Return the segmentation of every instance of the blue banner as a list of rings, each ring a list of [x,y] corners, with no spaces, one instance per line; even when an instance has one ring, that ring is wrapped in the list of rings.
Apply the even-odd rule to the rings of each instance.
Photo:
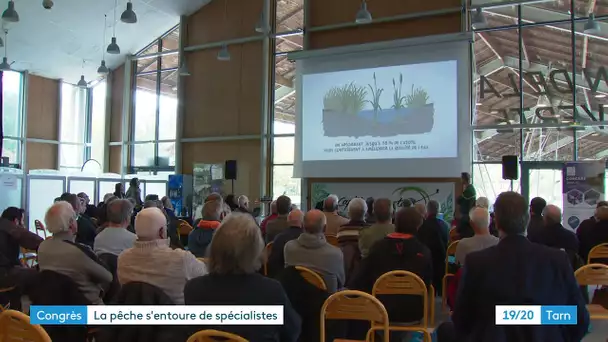
[[[563,215],[564,221],[563,225],[571,229],[576,230],[582,221],[593,216],[598,202],[604,200],[605,164],[603,161],[576,161],[576,162],[565,162],[562,170],[563,178],[562,186],[563,188]]]

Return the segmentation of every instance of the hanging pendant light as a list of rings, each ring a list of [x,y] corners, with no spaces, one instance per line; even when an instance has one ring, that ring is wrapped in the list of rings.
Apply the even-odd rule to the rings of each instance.
[[[98,69],[97,70],[98,73],[102,75],[106,75],[110,72],[106,65],[105,58],[105,52],[102,47],[102,58],[101,63]],[[107,15],[104,15],[104,26],[103,41],[101,42],[105,42],[106,37],[107,19]]]
[[[363,0],[360,8],[358,12],[357,13],[355,22],[359,24],[366,24],[371,22],[372,20],[372,16],[370,12],[369,12],[367,8],[367,4],[365,0]]]
[[[120,54],[120,49],[117,43],[116,34],[116,14],[117,0],[115,0],[114,14],[113,31],[113,37],[111,38],[111,42],[108,46],[106,51],[110,54]]]
[[[589,16],[588,20],[585,24],[584,29],[584,33],[589,34],[596,35],[600,33],[601,29],[599,23],[595,20],[595,16],[594,13],[590,13]]]
[[[481,8],[477,8],[472,16],[471,24],[473,28],[479,29],[487,26],[487,22],[486,18],[483,13],[483,9]]]
[[[133,10],[133,6],[131,0],[128,0],[126,10],[122,13],[121,17],[121,21],[125,23],[132,24],[136,23],[137,22],[137,18],[136,14]]]
[[[2,17],[2,19],[7,22],[18,22],[19,20],[19,16],[16,10],[15,9],[15,5],[13,0],[8,1],[8,5],[7,9],[3,12]]]
[[[87,88],[88,85],[85,79],[84,72],[85,60],[83,60],[82,65],[82,73],[80,79],[77,84],[78,87],[83,88]]]
[[[5,50],[5,55],[2,60],[2,63],[0,63],[0,71],[10,71],[11,69],[11,67],[9,63],[8,64],[7,53],[7,44],[8,42],[7,37],[8,31],[6,30],[4,31],[5,35],[5,42],[4,46]]]
[[[220,50],[217,55],[217,59],[220,61],[229,61],[231,60],[231,56],[227,46],[225,43]]]

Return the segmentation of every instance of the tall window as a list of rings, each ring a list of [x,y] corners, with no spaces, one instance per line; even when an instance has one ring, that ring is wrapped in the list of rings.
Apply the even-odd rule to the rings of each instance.
[[[18,72],[6,71],[1,73],[2,80],[3,112],[3,133],[4,137],[2,151],[2,157],[9,157],[9,162],[12,166],[19,167],[21,160],[23,108],[23,75]]]
[[[65,171],[74,170],[79,170],[82,166],[85,160],[85,139],[87,131],[87,89],[76,86],[66,83],[62,83],[61,94],[60,144],[60,169]]]
[[[106,112],[107,90],[107,82],[104,80],[94,85],[91,90],[92,102],[91,109],[90,132],[90,145],[88,154],[88,158],[96,160],[99,164],[102,170],[104,166],[106,140]]]
[[[178,50],[179,40],[179,27],[176,27],[144,49],[137,61],[137,66],[135,80],[134,117],[132,131],[133,141],[131,167],[133,173],[140,171],[170,171],[174,169],[175,163],[175,147],[177,116]],[[162,56],[154,55],[160,52],[169,53]]]
[[[301,180],[293,177],[293,172],[295,136],[296,91],[294,86],[295,74],[295,64],[287,58],[287,52],[303,50],[303,0],[289,0],[277,2],[276,11],[276,23],[274,30],[276,37],[274,41],[275,70],[274,75],[274,107],[271,131],[273,135],[272,143],[272,188],[273,198],[283,195],[290,196],[294,203],[299,204],[301,199]]]

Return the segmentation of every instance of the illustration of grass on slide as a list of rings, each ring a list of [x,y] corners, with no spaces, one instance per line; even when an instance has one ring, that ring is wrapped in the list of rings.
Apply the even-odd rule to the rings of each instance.
[[[324,109],[330,111],[356,116],[364,107],[367,95],[367,91],[363,86],[358,86],[353,82],[352,82],[343,86],[337,86],[330,89],[324,97]]]
[[[370,103],[372,106],[374,113],[374,122],[378,123],[377,122],[378,118],[378,115],[382,109],[380,105],[380,98],[384,90],[383,88],[378,88],[377,86],[377,82],[376,75],[374,72],[373,77],[373,88],[371,84],[368,84],[369,89],[370,88],[372,96],[372,100],[367,100],[366,102]]]

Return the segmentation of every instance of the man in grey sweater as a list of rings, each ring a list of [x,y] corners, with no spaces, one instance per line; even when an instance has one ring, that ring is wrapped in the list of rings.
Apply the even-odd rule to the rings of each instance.
[[[108,226],[95,236],[94,245],[94,250],[97,255],[107,254],[120,255],[125,250],[132,247],[137,238],[136,235],[127,230],[130,222],[133,211],[133,205],[129,200],[123,199],[119,199],[111,202],[106,208],[107,212]]]
[[[311,210],[304,216],[304,232],[295,240],[290,241],[285,245],[284,252],[286,266],[303,266],[311,269],[321,274],[325,281],[329,292],[331,293],[335,292],[344,285],[345,279],[344,264],[342,251],[338,248],[327,243],[323,232],[326,225],[326,219],[324,213],[318,210]]]
[[[52,233],[53,237],[42,242],[39,247],[38,252],[39,267],[41,271],[53,271],[69,277],[78,287],[84,296],[93,304],[103,304],[101,297],[102,289],[112,281],[113,276],[99,261],[91,249],[87,246],[74,242],[78,229],[77,216],[70,203],[63,201],[59,201],[49,208],[45,215],[45,223],[48,231]]]

